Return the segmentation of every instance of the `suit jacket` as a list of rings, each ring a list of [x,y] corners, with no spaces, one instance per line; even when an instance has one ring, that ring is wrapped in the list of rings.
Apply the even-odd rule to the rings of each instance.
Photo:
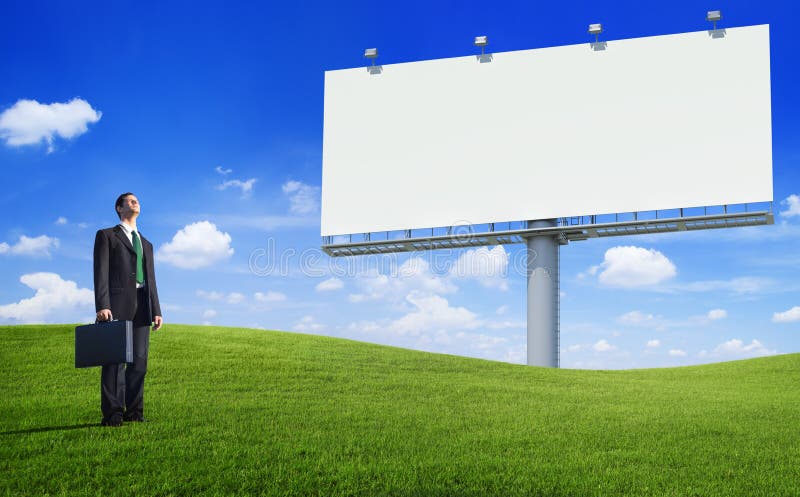
[[[121,227],[118,225],[111,228],[97,230],[94,248],[94,286],[96,311],[103,309],[110,309],[115,320],[133,320],[136,314],[138,304],[136,282],[136,255],[132,245]],[[154,316],[162,316],[154,271],[153,245],[139,233],[143,251],[143,264],[145,283],[148,299],[148,317],[151,324]]]

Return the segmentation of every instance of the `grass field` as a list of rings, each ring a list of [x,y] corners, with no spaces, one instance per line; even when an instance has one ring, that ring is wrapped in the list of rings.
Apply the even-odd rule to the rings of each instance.
[[[419,352],[317,336],[233,328],[169,325],[152,336],[145,399],[147,423],[108,428],[99,426],[99,369],[73,369],[73,325],[0,326],[0,495],[271,495],[524,496],[658,495],[681,496],[800,496],[800,354],[675,369],[616,371],[552,370]]]

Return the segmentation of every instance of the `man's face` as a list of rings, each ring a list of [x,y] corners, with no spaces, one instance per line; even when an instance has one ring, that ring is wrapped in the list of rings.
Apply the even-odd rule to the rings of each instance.
[[[122,205],[120,208],[120,213],[122,218],[129,218],[134,215],[137,216],[140,212],[140,207],[138,199],[133,195],[129,195],[123,199]]]

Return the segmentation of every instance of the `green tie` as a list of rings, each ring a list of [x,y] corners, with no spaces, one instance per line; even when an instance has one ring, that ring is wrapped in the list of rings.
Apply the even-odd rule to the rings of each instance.
[[[144,283],[143,264],[142,246],[140,240],[140,239],[136,231],[132,231],[133,244],[136,255],[137,260],[136,265],[136,279],[137,283]]]

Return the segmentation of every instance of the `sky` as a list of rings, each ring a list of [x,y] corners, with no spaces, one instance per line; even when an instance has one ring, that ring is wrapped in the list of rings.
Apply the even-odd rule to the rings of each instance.
[[[600,239],[569,244],[561,248],[561,366],[571,368],[616,369],[678,366],[800,351],[800,125],[798,9],[792,2],[542,2],[27,2],[6,0],[0,6],[0,76],[0,174],[5,185],[0,197],[0,324],[93,322],[92,249],[96,230],[118,223],[112,204],[121,192],[134,191],[142,206],[138,227],[156,250],[156,274],[166,333],[172,323],[239,326],[325,335],[428,351],[524,364],[526,351],[524,246],[512,245],[351,259],[329,259],[321,250],[320,228],[324,71],[364,66],[363,49],[378,46],[382,64],[471,55],[474,35],[489,35],[491,51],[500,52],[589,42],[588,23],[603,23],[605,40],[707,30],[706,10],[722,10],[722,27],[770,24],[774,201],[774,226]]]

